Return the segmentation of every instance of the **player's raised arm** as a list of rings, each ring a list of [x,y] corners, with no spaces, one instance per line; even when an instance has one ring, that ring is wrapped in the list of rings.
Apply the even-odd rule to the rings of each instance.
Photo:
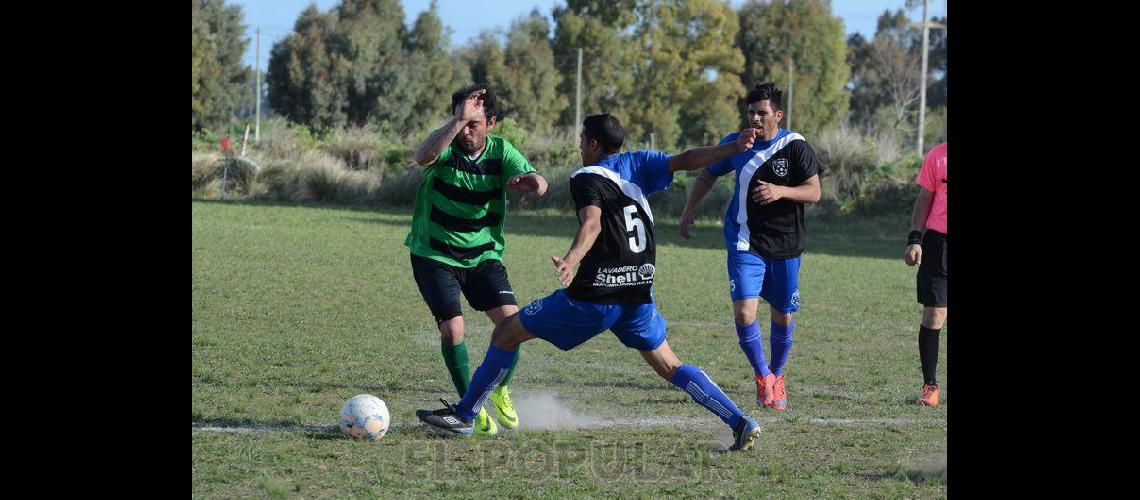
[[[759,133],[756,129],[748,128],[742,130],[736,141],[730,142],[715,146],[708,146],[691,149],[677,155],[670,157],[668,165],[671,173],[680,170],[694,170],[714,163],[751,148]]]
[[[469,121],[478,119],[480,115],[484,113],[482,96],[486,93],[486,89],[472,91],[453,111],[453,116],[443,126],[432,132],[418,148],[415,153],[415,160],[419,165],[424,166],[434,162],[462,129],[467,125]]]
[[[579,212],[580,227],[576,234],[571,247],[563,258],[551,257],[553,263],[559,275],[559,281],[564,286],[569,286],[574,276],[574,268],[592,247],[601,231],[601,207],[591,205],[582,208]]]

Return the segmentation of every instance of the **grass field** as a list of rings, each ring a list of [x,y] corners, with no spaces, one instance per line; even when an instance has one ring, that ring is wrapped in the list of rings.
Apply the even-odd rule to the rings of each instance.
[[[732,437],[726,426],[681,391],[657,377],[638,356],[606,332],[567,354],[540,340],[524,344],[512,387],[524,429],[490,438],[448,439],[428,434],[413,415],[417,408],[437,408],[439,397],[457,399],[440,356],[438,331],[412,280],[405,240],[411,213],[254,204],[192,202],[192,496],[201,497],[270,496],[308,497],[452,495],[470,497],[594,496],[871,497],[945,497],[946,405],[933,410],[915,404],[921,384],[916,338],[921,306],[914,302],[914,270],[901,262],[906,218],[814,220],[809,214],[807,247],[800,278],[802,306],[787,371],[790,409],[782,413],[756,408],[751,370],[737,343],[727,289],[721,228],[710,221],[698,226],[695,240],[681,240],[674,220],[659,220],[655,298],[669,324],[668,342],[683,361],[702,367],[745,411],[758,418],[764,433],[751,453],[717,453]],[[504,260],[521,304],[551,293],[558,285],[548,256],[564,254],[577,226],[571,215],[510,214]],[[341,403],[361,392],[386,400],[394,426],[379,444],[343,439],[335,427]],[[490,321],[464,304],[472,372],[484,356],[491,329]],[[938,373],[946,399],[945,334]],[[761,323],[767,355],[768,315],[762,303]]]

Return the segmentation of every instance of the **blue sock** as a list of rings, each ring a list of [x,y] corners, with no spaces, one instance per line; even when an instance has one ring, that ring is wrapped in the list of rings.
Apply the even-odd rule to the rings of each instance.
[[[783,369],[793,344],[794,318],[787,327],[783,327],[772,321],[770,339],[772,358],[771,371],[777,376],[783,375]]]
[[[755,374],[765,376],[769,375],[769,370],[763,352],[763,345],[760,335],[760,329],[757,322],[756,321],[746,326],[735,324],[740,346],[753,368]]]
[[[457,412],[459,417],[466,422],[471,422],[482,406],[492,390],[499,385],[510,369],[519,351],[507,351],[499,348],[492,344],[488,348],[487,353],[482,363],[475,372],[464,396],[457,405]]]
[[[677,371],[671,381],[672,384],[686,391],[692,398],[696,402],[715,414],[734,430],[745,415],[701,369],[692,365],[684,364]]]

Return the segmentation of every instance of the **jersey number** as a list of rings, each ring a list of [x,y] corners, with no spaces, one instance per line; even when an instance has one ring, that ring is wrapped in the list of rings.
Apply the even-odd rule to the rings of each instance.
[[[623,208],[624,217],[627,231],[636,233],[632,236],[630,236],[628,240],[630,248],[634,253],[640,253],[646,248],[647,242],[644,222],[639,218],[632,218],[637,209],[636,205],[630,205]]]

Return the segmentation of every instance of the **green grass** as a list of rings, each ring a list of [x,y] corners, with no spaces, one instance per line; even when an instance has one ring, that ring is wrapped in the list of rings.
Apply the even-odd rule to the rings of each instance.
[[[192,432],[192,489],[195,497],[440,495],[529,497],[556,496],[910,497],[945,497],[946,406],[931,410],[914,404],[921,383],[916,338],[921,306],[914,302],[914,270],[901,262],[905,218],[843,219],[808,218],[808,249],[800,272],[802,311],[797,317],[796,344],[788,364],[789,411],[778,413],[756,409],[750,368],[737,344],[727,290],[721,228],[710,220],[698,226],[695,240],[681,240],[674,220],[658,220],[656,299],[669,325],[669,343],[684,362],[701,366],[745,411],[759,418],[764,432],[754,452],[726,454],[713,452],[731,437],[724,425],[680,390],[657,378],[638,356],[605,332],[568,354],[540,341],[525,343],[512,387],[517,398],[551,393],[576,415],[609,421],[653,416],[654,425],[506,432],[495,438],[447,439],[427,434],[414,418],[415,409],[438,407],[437,397],[456,398],[442,362],[434,323],[413,282],[404,240],[411,217],[407,210],[382,212],[317,207],[192,202],[192,418],[194,427],[261,427],[261,433]],[[546,296],[558,286],[548,256],[563,255],[577,226],[571,215],[510,214],[505,262],[521,303]],[[360,392],[386,400],[395,426],[379,444],[348,441],[333,430],[341,403]],[[482,360],[491,330],[490,321],[464,304],[472,369]],[[943,398],[947,395],[944,342],[939,366]],[[765,343],[770,330],[761,313]]]

